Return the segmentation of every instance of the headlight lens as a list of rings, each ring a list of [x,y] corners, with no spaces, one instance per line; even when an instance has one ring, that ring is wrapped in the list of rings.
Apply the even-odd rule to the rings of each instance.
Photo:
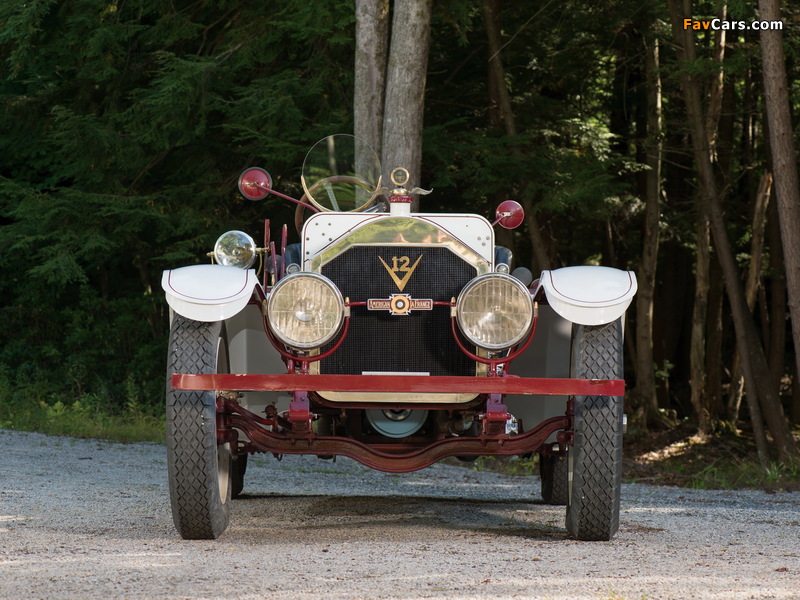
[[[344,303],[338,288],[327,278],[321,275],[310,273],[298,273],[284,277],[273,287],[268,300],[267,313],[269,326],[274,335],[287,346],[302,350],[320,347],[332,339],[340,330],[344,316]]]
[[[257,254],[257,248],[253,239],[247,234],[241,231],[227,231],[217,239],[214,249],[214,256],[218,264],[226,266],[233,266],[245,269],[249,268],[255,261]]]
[[[461,331],[468,340],[479,347],[491,350],[505,349],[513,346],[523,340],[530,330],[532,322],[533,310],[531,296],[523,284],[509,275],[495,273],[477,277],[467,284],[457,299],[457,321]]]

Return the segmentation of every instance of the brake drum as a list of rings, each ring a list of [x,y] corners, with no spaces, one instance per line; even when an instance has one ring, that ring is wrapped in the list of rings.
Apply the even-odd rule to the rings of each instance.
[[[393,438],[403,438],[412,435],[421,429],[427,419],[428,414],[428,410],[394,409],[367,409],[366,412],[367,419],[371,426],[379,433],[385,436]]]

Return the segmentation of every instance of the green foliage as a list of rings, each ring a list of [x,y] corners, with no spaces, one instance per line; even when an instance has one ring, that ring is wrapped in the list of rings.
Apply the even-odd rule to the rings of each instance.
[[[159,284],[161,270],[199,261],[221,231],[234,227],[261,231],[260,221],[276,204],[244,202],[235,196],[235,179],[245,166],[264,162],[274,174],[295,180],[305,148],[324,134],[349,129],[352,75],[340,66],[353,56],[352,8],[349,2],[283,2],[279,10],[263,3],[230,1],[184,2],[82,0],[73,2],[11,0],[0,5],[0,127],[5,133],[0,142],[0,243],[5,250],[0,260],[5,276],[0,283],[0,363],[7,369],[14,395],[29,398],[34,413],[45,408],[49,420],[80,413],[87,397],[102,397],[111,405],[138,414],[162,403],[167,314]]]
[[[499,194],[530,201],[540,220],[551,225],[548,234],[556,235],[561,264],[581,264],[605,251],[597,232],[611,222],[619,224],[621,231],[640,207],[634,186],[636,175],[643,167],[619,148],[619,133],[610,130],[609,105],[614,100],[610,92],[616,66],[613,48],[618,41],[620,29],[649,15],[649,4],[615,1],[612,8],[584,2],[571,2],[535,8],[523,3],[501,3],[502,56],[517,136],[509,136],[487,81],[487,35],[482,10],[466,3],[434,23],[426,117],[428,124],[424,146],[426,174],[422,178],[437,190],[437,197],[423,202],[439,202],[431,210],[452,210],[468,198],[478,213],[492,214]],[[527,231],[514,232],[519,265],[530,261]],[[461,46],[469,48],[466,58],[454,57],[451,48]]]
[[[529,458],[497,456],[479,456],[474,463],[472,468],[476,471],[484,471],[499,472],[510,475],[527,476],[539,474],[539,459],[537,455]]]
[[[163,442],[165,434],[165,419],[162,408],[143,402],[140,389],[131,377],[126,383],[127,395],[124,406],[118,406],[116,398],[90,393],[79,394],[69,398],[39,378],[32,381],[24,381],[10,376],[10,370],[6,367],[0,370],[0,427],[18,430],[43,432],[54,435],[108,439],[124,442],[148,441]],[[79,370],[73,367],[69,371],[75,376]]]
[[[777,491],[797,491],[800,478],[800,465],[796,463],[771,463],[766,471],[754,457],[742,457],[726,455],[713,459],[707,464],[698,465],[689,460],[674,459],[667,464],[662,465],[664,470],[660,478],[663,483],[698,489],[763,489]]]

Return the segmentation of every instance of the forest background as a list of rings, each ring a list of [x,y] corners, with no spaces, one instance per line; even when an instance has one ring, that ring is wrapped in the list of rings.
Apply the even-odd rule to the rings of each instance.
[[[627,407],[634,435],[684,421],[705,435],[743,435],[756,445],[762,466],[797,456],[791,428],[800,422],[800,391],[790,315],[792,274],[800,271],[800,251],[786,253],[780,200],[797,211],[796,132],[789,123],[772,129],[789,138],[795,197],[778,186],[789,181],[770,135],[766,83],[783,66],[790,122],[800,121],[800,4],[784,3],[777,63],[757,30],[685,30],[681,19],[753,21],[769,9],[752,0],[693,2],[678,0],[396,0],[426,10],[427,66],[418,78],[425,89],[419,184],[435,192],[421,200],[425,212],[474,212],[490,216],[500,200],[517,199],[526,207],[526,225],[512,233],[500,232],[498,242],[513,248],[517,264],[537,271],[566,265],[599,264],[637,271],[641,289],[627,320]],[[356,5],[374,5],[390,22],[396,6],[385,0],[274,0],[8,0],[0,5],[0,320],[0,426],[18,426],[20,414],[44,413],[51,419],[115,412],[161,418],[169,313],[160,288],[160,271],[202,261],[218,235],[233,227],[257,235],[268,217],[274,226],[293,222],[293,208],[277,198],[254,204],[237,195],[236,178],[248,165],[267,167],[281,192],[297,195],[304,154],[316,140],[333,133],[352,133],[359,108],[354,62],[364,38],[356,39]],[[415,28],[395,22],[387,36],[418,40]]]

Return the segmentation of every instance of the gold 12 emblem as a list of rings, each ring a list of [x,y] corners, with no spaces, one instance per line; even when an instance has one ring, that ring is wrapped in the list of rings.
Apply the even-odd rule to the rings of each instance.
[[[403,291],[411,276],[421,260],[422,256],[421,254],[412,265],[409,257],[405,256],[397,257],[392,257],[392,264],[391,268],[381,256],[379,259],[400,291]]]

